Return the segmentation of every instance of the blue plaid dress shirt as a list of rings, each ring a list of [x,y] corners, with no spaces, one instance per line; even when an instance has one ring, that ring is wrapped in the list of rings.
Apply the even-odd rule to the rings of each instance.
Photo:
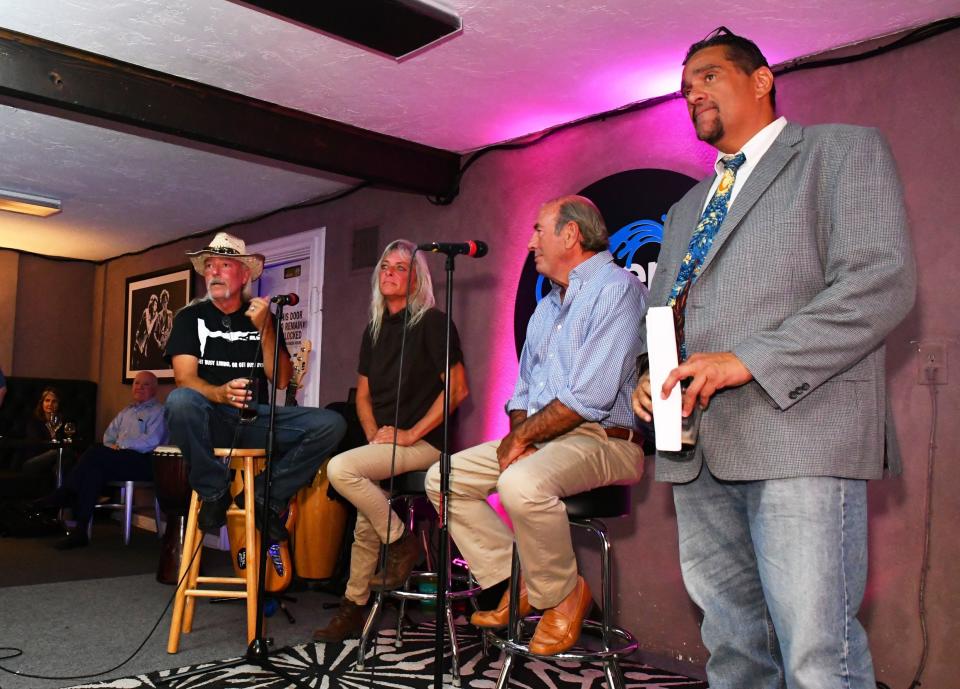
[[[647,289],[637,277],[616,265],[609,251],[602,251],[580,264],[570,273],[568,287],[561,303],[559,286],[555,285],[550,293],[539,302],[528,324],[525,343],[521,354],[519,375],[513,395],[506,405],[506,411],[524,410],[531,416],[556,399],[589,422],[596,422],[606,427],[636,428],[630,399],[637,380],[635,362],[640,350],[639,329],[647,307]]]

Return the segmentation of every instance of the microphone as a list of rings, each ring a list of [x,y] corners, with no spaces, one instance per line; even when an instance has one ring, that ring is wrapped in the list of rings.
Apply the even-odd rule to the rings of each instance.
[[[291,293],[287,294],[283,294],[272,297],[270,301],[275,304],[281,305],[294,306],[299,303],[299,296],[295,293]]]
[[[420,244],[417,246],[418,250],[452,255],[463,254],[469,257],[474,257],[479,258],[485,256],[488,251],[488,247],[485,242],[478,240],[471,240],[471,241],[460,243],[443,243],[435,242]]]

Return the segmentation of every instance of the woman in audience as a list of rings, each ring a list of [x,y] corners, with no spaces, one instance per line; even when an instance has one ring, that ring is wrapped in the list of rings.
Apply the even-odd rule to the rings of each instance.
[[[21,454],[21,471],[25,474],[40,479],[45,476],[55,476],[57,463],[61,448],[52,448],[35,455],[37,447],[55,440],[62,440],[61,428],[64,422],[60,412],[60,393],[55,387],[44,387],[33,413],[26,424],[25,440],[35,442],[37,446],[27,446]],[[66,471],[68,463],[72,463],[73,453],[70,448],[62,448],[64,464],[61,470]]]

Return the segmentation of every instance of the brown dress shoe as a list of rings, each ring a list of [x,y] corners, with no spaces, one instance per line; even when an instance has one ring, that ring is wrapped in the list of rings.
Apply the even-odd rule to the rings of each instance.
[[[469,622],[476,627],[496,629],[505,628],[509,623],[509,599],[510,593],[509,588],[503,593],[499,604],[496,609],[484,611],[480,610],[473,612]],[[519,614],[522,619],[531,612],[531,606],[528,600],[526,587],[521,580],[519,599]]]
[[[579,638],[585,616],[591,608],[593,603],[590,590],[583,577],[578,577],[578,582],[569,595],[556,606],[545,611],[534,633],[529,645],[530,652],[539,655],[556,655],[573,647]]]
[[[401,538],[388,546],[388,552],[386,562],[386,575],[382,569],[375,573],[370,581],[370,590],[375,591],[390,591],[402,587],[412,572],[415,565],[420,561],[422,554],[421,547],[416,534],[406,530]]]
[[[313,640],[327,642],[339,642],[351,638],[359,638],[365,622],[365,615],[362,607],[343,597],[337,613],[326,627],[316,629],[312,634]]]

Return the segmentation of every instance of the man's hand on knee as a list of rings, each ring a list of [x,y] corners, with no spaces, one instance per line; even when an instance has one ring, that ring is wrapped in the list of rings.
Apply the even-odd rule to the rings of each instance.
[[[504,437],[501,441],[497,449],[497,456],[501,473],[513,463],[537,451],[536,447],[521,440],[516,431],[511,431],[511,433]]]

